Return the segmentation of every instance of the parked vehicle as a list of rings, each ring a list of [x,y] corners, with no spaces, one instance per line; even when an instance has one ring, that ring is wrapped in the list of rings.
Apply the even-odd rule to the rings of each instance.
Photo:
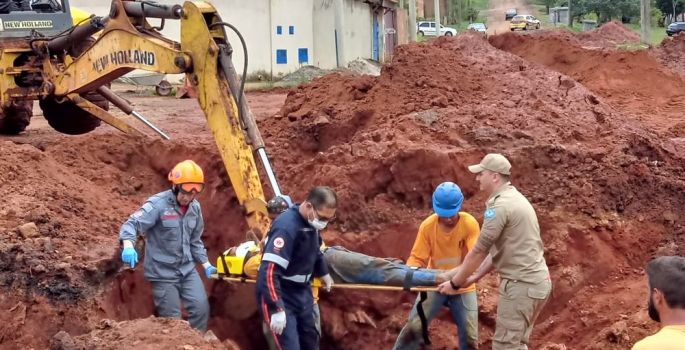
[[[422,22],[418,22],[417,27],[417,33],[421,36],[436,36],[436,22],[423,21]],[[449,27],[446,27],[441,24],[440,27],[440,36],[453,36],[457,34],[457,30]]]
[[[525,30],[536,29],[540,29],[542,23],[532,15],[518,15],[513,17],[510,23],[510,30],[513,31],[517,29]]]
[[[467,30],[470,30],[482,33],[486,33],[487,29],[487,26],[483,23],[472,23],[468,25]]]
[[[666,27],[666,32],[668,36],[672,36],[684,31],[685,31],[685,22],[674,22],[670,24],[669,24],[667,28]]]
[[[518,14],[516,8],[509,8],[511,9],[507,9],[505,13],[505,20],[509,20],[516,16]]]

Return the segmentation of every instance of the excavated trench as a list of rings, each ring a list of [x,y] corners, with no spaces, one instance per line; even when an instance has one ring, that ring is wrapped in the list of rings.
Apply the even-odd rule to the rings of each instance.
[[[259,122],[283,187],[298,201],[312,185],[327,184],[337,189],[341,200],[339,219],[323,236],[327,243],[377,256],[407,258],[421,219],[430,214],[430,192],[443,180],[457,181],[466,195],[464,209],[481,220],[485,198],[467,167],[488,152],[503,152],[514,164],[513,183],[530,199],[538,214],[555,289],[532,338],[535,348],[625,349],[653,329],[644,312],[644,263],[655,255],[684,254],[683,227],[683,145],[675,138],[662,137],[678,120],[636,114],[642,97],[631,104],[615,96],[611,79],[588,76],[593,70],[565,70],[536,57],[524,59],[527,41],[543,39],[502,36],[487,40],[468,34],[424,44],[402,46],[379,77],[330,75],[291,91],[280,113]],[[117,233],[122,222],[150,195],[167,188],[166,173],[180,159],[196,159],[205,170],[207,190],[200,195],[206,226],[204,241],[212,259],[226,248],[242,241],[247,227],[216,151],[199,112],[180,113],[168,120],[166,102],[148,106],[151,118],[181,136],[172,142],[133,139],[107,129],[81,137],[48,136],[40,129],[0,142],[0,197],[12,204],[0,210],[0,309],[0,349],[46,348],[57,331],[109,340],[111,345],[147,339],[146,329],[159,329],[158,346],[174,346],[201,336],[183,332],[185,326],[140,319],[153,314],[150,285],[142,279],[142,265],[134,271],[120,271]],[[406,319],[414,297],[411,293],[336,291],[322,295],[323,349],[390,347]],[[265,347],[256,310],[253,286],[206,281],[212,312],[209,326],[220,339],[231,339],[244,349]],[[493,275],[479,285],[481,340],[487,347],[494,326],[497,280]],[[619,66],[635,77],[650,74],[652,63],[640,54],[604,53],[606,64],[631,63]],[[437,348],[456,348],[455,325],[443,315],[431,325],[432,340]],[[561,46],[557,52],[598,58],[596,53]],[[134,320],[115,325],[101,325],[101,319]],[[652,96],[656,93],[645,83],[639,96]],[[661,110],[671,113],[672,102],[659,100]],[[219,344],[197,348],[220,349]],[[632,88],[621,81],[620,89]],[[491,43],[517,55],[494,48]],[[659,78],[670,73],[658,70]]]

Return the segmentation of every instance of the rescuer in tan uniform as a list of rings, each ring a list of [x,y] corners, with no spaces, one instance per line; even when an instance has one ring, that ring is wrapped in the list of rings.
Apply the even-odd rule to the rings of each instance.
[[[451,271],[454,275],[451,280],[439,285],[439,292],[446,294],[454,294],[463,286],[467,286],[477,281],[490,271],[496,269],[500,276],[499,299],[497,311],[496,329],[492,342],[492,350],[519,350],[528,349],[527,344],[536,319],[551,294],[551,282],[548,269],[543,254],[544,250],[535,210],[529,202],[509,181],[511,165],[505,157],[499,154],[487,154],[478,165],[469,166],[470,171],[477,174],[480,190],[490,194],[487,202],[480,236],[473,250],[468,253],[462,265]]]

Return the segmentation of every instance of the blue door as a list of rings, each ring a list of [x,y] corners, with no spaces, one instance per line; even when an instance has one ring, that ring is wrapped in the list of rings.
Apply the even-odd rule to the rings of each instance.
[[[379,61],[379,26],[377,13],[374,13],[373,18],[373,25],[372,44],[373,42],[372,49],[372,59]]]

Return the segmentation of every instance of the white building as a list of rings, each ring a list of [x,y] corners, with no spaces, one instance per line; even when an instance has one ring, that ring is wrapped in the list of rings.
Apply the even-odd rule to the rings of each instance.
[[[269,76],[277,76],[289,73],[305,65],[313,65],[326,69],[344,66],[350,61],[360,58],[369,58],[384,62],[390,58],[396,45],[404,40],[398,37],[398,27],[404,39],[406,28],[397,17],[404,19],[407,14],[397,8],[397,0],[216,0],[210,2],[214,4],[223,20],[236,26],[246,40],[248,52],[248,74],[265,74]],[[70,0],[73,5],[103,17],[108,13],[110,1],[104,0]],[[234,63],[238,71],[242,70],[243,56],[239,38],[230,32],[229,39],[234,51]],[[180,21],[167,21],[163,34],[175,40],[180,40]],[[165,4],[183,3],[183,1],[166,1],[158,1]]]

